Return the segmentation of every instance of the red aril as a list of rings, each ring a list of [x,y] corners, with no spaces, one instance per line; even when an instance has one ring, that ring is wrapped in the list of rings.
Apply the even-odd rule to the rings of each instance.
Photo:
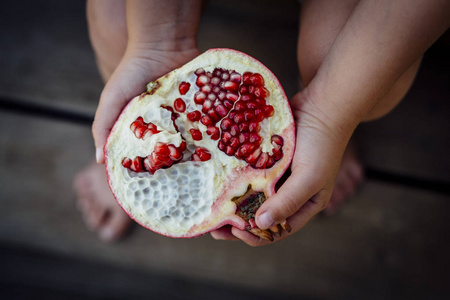
[[[140,224],[158,233],[173,237],[195,237],[229,224],[243,230],[247,230],[265,239],[273,239],[272,233],[280,234],[281,228],[291,230],[286,221],[279,226],[264,231],[257,228],[254,218],[256,211],[265,200],[275,193],[275,185],[290,164],[293,155],[295,142],[295,129],[292,114],[284,91],[277,79],[262,63],[245,54],[231,49],[211,49],[185,65],[149,84],[147,91],[133,99],[123,111],[113,128],[105,146],[105,158],[109,184],[118,202],[129,215]]]

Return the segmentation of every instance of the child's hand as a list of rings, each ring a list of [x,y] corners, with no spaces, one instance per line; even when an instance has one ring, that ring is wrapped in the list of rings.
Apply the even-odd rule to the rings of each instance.
[[[139,47],[129,46],[125,55],[121,62],[107,83],[100,97],[100,101],[92,128],[96,149],[96,157],[98,163],[104,163],[103,148],[110,131],[123,108],[134,97],[145,91],[146,84],[154,80],[191,60],[201,53],[197,48],[176,52],[174,51],[170,52],[145,49],[139,49]]]
[[[274,237],[276,241],[281,240],[298,231],[314,216],[326,207],[332,193],[336,175],[339,168],[342,157],[351,134],[336,127],[316,108],[308,97],[306,89],[295,95],[291,102],[293,114],[296,120],[297,140],[296,148],[291,167],[292,173],[286,181],[275,194],[266,201],[257,212],[256,221],[259,228],[266,229],[286,219],[292,228],[290,233],[283,231],[281,237]],[[215,239],[241,240],[252,246],[259,246],[274,243],[262,239],[246,231],[242,231],[236,228],[226,227],[211,233]]]

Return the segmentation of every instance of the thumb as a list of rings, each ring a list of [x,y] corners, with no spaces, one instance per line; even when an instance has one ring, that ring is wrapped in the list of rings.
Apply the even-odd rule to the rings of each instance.
[[[97,163],[104,163],[104,159],[103,148],[106,142],[108,136],[116,120],[127,103],[134,97],[140,93],[143,92],[146,84],[150,80],[141,72],[136,72],[136,69],[129,65],[121,63],[113,74],[102,92],[99,105],[97,109],[92,127],[92,131],[96,149],[96,157]]]
[[[293,215],[311,198],[320,190],[318,183],[320,183],[309,176],[305,176],[298,172],[292,174],[276,193],[263,203],[263,204],[258,210],[256,216],[256,223],[259,228],[266,229],[278,224],[289,217]]]

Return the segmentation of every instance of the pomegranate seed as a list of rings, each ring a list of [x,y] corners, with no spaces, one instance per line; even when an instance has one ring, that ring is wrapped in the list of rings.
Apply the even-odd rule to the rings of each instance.
[[[249,132],[259,132],[260,128],[260,127],[259,123],[255,122],[250,122],[249,125]]]
[[[206,110],[207,111],[212,108],[214,102],[209,99],[208,99],[204,101],[202,110]]]
[[[199,76],[198,77],[196,81],[196,85],[199,87],[203,87],[206,84],[210,82],[210,78],[207,76],[203,74]]]
[[[194,72],[197,76],[203,74],[205,71],[203,68],[199,68]]]
[[[222,91],[220,87],[216,86],[213,88],[213,92],[217,95]]]
[[[249,128],[249,123],[247,122],[243,122],[239,124],[238,123],[239,129],[239,131],[242,132],[247,132]]]
[[[199,121],[201,117],[201,112],[197,110],[195,111],[193,111],[187,114],[187,118],[192,122]]]
[[[229,144],[227,143],[231,140],[232,136],[229,132],[224,132],[223,131],[222,136],[221,142],[222,140],[225,144]]]
[[[202,139],[202,133],[197,129],[191,128],[190,131],[191,135],[193,139],[193,140],[198,141]]]
[[[214,140],[218,140],[220,136],[220,132],[218,128],[214,126],[210,126],[208,127],[207,128],[206,133],[211,136],[211,139]]]
[[[179,86],[179,91],[181,95],[185,95],[188,91],[190,87],[190,83],[184,82],[182,82]]]
[[[237,92],[239,87],[239,84],[235,82],[231,81],[226,81],[224,84],[224,88],[228,91],[233,92]]]
[[[230,146],[234,149],[235,149],[240,145],[239,140],[237,137],[232,137],[230,141]]]
[[[135,132],[135,136],[139,139],[141,139],[145,134],[148,129],[148,127],[144,125],[141,125],[137,127]]]
[[[265,115],[262,109],[260,108],[256,108],[254,111],[255,117],[258,122],[261,122],[265,117]]]
[[[134,158],[130,167],[130,171],[131,170],[135,172],[141,172],[143,170],[142,167],[142,158],[140,157],[136,157],[135,160]]]
[[[174,109],[179,112],[184,112],[186,108],[186,104],[185,103],[181,98],[177,98],[174,102]]]
[[[131,123],[130,128],[133,133],[135,133],[136,130],[138,126],[140,126],[144,124],[142,117],[138,117],[135,121]]]
[[[225,131],[226,130],[228,130],[233,123],[231,119],[227,118],[224,118],[221,123],[221,129]]]
[[[244,103],[240,101],[236,103],[235,106],[235,110],[239,112],[243,111],[247,108],[246,107],[245,103]]]
[[[228,111],[224,105],[220,104],[217,106],[216,106],[215,110],[218,115],[223,118],[224,117],[228,114]]]
[[[217,96],[219,100],[223,101],[226,97],[226,92],[224,91],[220,91]]]
[[[201,104],[199,105],[203,104],[203,103],[206,98],[206,94],[203,92],[200,91],[198,92],[194,95],[194,102],[197,104]]]
[[[257,102],[251,101],[250,100],[247,104],[247,108],[251,109],[253,110],[257,108],[259,106],[255,103]]]
[[[226,145],[221,139],[218,143],[218,146],[219,150],[224,151],[226,147]]]
[[[211,84],[216,85],[217,85],[221,82],[220,78],[216,77],[213,77],[211,80]]]
[[[254,144],[256,145],[260,145],[262,141],[262,139],[259,135],[255,133],[251,133],[249,137],[249,142]]]
[[[268,105],[264,107],[264,113],[266,118],[268,118],[272,116],[273,116],[274,112],[274,110],[273,106],[269,105]]]
[[[212,107],[209,111],[208,109],[208,114],[210,117],[213,123],[216,123],[219,119],[219,117],[215,110]]]
[[[232,136],[236,136],[239,132],[239,128],[237,124],[232,124],[230,127],[230,131],[229,131]]]
[[[252,75],[252,73],[250,72],[245,72],[242,77],[243,79],[243,84],[248,85],[252,84],[251,83],[250,78]]]
[[[210,72],[206,72],[206,76],[210,78],[214,77],[212,76],[214,75]]]
[[[220,77],[223,71],[223,70],[219,68],[215,68],[213,72],[214,75],[218,77]]]
[[[149,130],[145,131],[144,136],[143,135],[142,139],[146,140],[145,139],[149,138],[154,134],[159,133],[160,131],[152,129],[147,129]]]
[[[252,85],[257,86],[263,86],[264,84],[264,79],[261,74],[255,73],[254,74],[250,76],[249,81],[250,81]]]
[[[242,123],[245,119],[244,114],[242,113],[237,113],[234,118],[234,122],[238,124]]]
[[[252,121],[255,115],[254,111],[249,109],[248,109],[244,111],[244,117],[246,121]]]
[[[266,98],[269,94],[269,93],[267,89],[263,87],[257,87],[259,86],[255,87],[254,93],[253,93],[256,97],[261,98]]]
[[[239,135],[239,141],[241,144],[247,142],[249,139],[249,133],[245,132],[241,132]]]
[[[231,146],[227,146],[225,150],[225,153],[230,156],[233,156],[235,151]]]
[[[158,155],[168,156],[170,153],[170,151],[167,144],[161,142],[157,142],[154,149],[154,153]]]
[[[164,165],[164,163],[157,154],[153,152],[150,156],[148,156],[150,164],[154,170],[156,170],[160,168]]]
[[[148,171],[152,173],[154,173],[154,171],[150,163],[149,157],[145,157],[147,158],[143,159],[143,168]]]
[[[241,100],[244,101],[249,101],[254,100],[254,96],[250,94],[243,94],[245,95],[241,95]]]
[[[283,157],[283,153],[281,149],[273,149],[273,151],[272,158],[277,161],[281,159]]]
[[[265,168],[270,168],[275,164],[275,160],[271,157],[269,155]]]
[[[239,91],[241,95],[248,94],[248,87],[244,85],[241,85],[241,86]]]
[[[274,143],[280,146],[283,146],[284,142],[283,138],[281,136],[277,135],[273,135],[271,138],[272,143],[273,141],[272,145]]]
[[[260,106],[265,107],[266,105],[266,100],[265,100],[261,98],[256,98],[256,99],[255,101],[258,106]]]
[[[239,99],[239,95],[236,93],[232,92],[228,92],[226,95],[226,99],[227,99],[233,102],[233,103],[237,101]]]
[[[171,144],[167,146],[170,152],[169,156],[172,160],[176,161],[180,160],[183,156],[181,151],[173,145]]]
[[[226,99],[226,100],[223,101],[223,105],[229,110],[231,110],[233,108],[234,104],[230,101]]]
[[[202,117],[201,118],[201,123],[206,126],[210,126],[213,125],[213,122],[210,117],[211,116],[205,115]]]
[[[239,73],[235,72],[234,72],[230,74],[230,80],[236,83],[240,83],[241,81],[241,75]]]
[[[249,155],[244,159],[250,164],[254,166],[258,160],[259,156],[261,155],[262,149],[259,147],[258,147]]]
[[[206,93],[210,93],[212,90],[212,86],[209,84],[204,85],[202,88],[201,86],[201,91]]]
[[[180,149],[181,152],[184,152],[186,149],[186,143],[184,140],[179,144],[181,145],[177,148]]]
[[[151,123],[148,124],[148,129],[153,131],[156,130],[157,130],[157,126],[155,124]]]
[[[201,161],[200,157],[196,154],[194,154],[196,153],[192,154],[191,159],[193,161]]]
[[[215,101],[217,98],[216,94],[212,93],[211,92],[208,96],[208,99],[212,101]]]
[[[248,92],[249,94],[253,94],[255,89],[255,87],[251,85],[249,85],[248,88]]]
[[[247,142],[242,145],[241,145],[240,149],[239,149],[243,156],[245,156],[245,157],[249,155],[255,150],[256,146],[252,144]]]
[[[230,78],[230,74],[225,72],[223,74],[222,72],[221,79],[225,81],[229,79]]]
[[[262,153],[259,157],[257,163],[256,161],[255,167],[259,169],[264,169],[266,166],[268,158],[269,157],[267,153]]]
[[[199,147],[198,146],[195,150],[195,155],[196,153],[199,157],[201,161],[206,161],[210,159],[211,159],[211,155],[207,149]]]
[[[130,168],[131,164],[132,164],[132,160],[129,158],[125,157],[122,161],[122,166],[126,168]]]
[[[234,119],[235,114],[236,116],[236,110],[235,112],[234,110],[230,112],[228,116],[228,118],[233,119]]]

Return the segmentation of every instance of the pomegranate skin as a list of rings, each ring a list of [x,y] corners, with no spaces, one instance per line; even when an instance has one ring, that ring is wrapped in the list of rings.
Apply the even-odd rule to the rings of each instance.
[[[189,238],[199,236],[226,225],[232,225],[242,230],[247,229],[253,232],[254,223],[235,213],[247,203],[245,197],[251,192],[268,198],[275,193],[275,185],[288,167],[292,159],[295,146],[295,126],[288,100],[282,87],[275,75],[259,61],[241,52],[230,49],[211,49],[192,61],[149,84],[148,91],[133,98],[123,110],[111,131],[104,149],[108,183],[118,203],[131,218],[144,227],[163,235],[178,238]],[[243,86],[243,73],[256,74],[242,92],[256,88],[250,83],[261,84],[262,77],[264,90],[256,90],[265,97],[267,115],[252,118],[251,112],[233,117],[241,124],[230,128],[247,130],[246,120],[264,119],[249,128],[257,128],[260,138],[252,138],[258,144],[249,146],[245,139],[250,133],[240,135],[243,152],[249,158],[239,157],[243,153],[233,149],[235,155],[229,155],[218,148],[224,143],[221,136],[234,137],[222,131],[221,122],[232,114],[233,109],[241,106],[236,104],[253,97],[241,97],[239,88]],[[154,164],[163,166],[152,173],[144,169],[139,173],[122,166],[123,159],[140,157],[154,163],[155,155],[150,158],[157,142],[180,148],[183,141],[187,144],[181,160]],[[157,126],[158,132],[146,138],[137,139],[129,126],[139,118]],[[186,104],[186,111],[167,110],[180,97]],[[211,102],[205,104],[194,98],[202,91],[209,93]],[[208,126],[204,125],[201,118],[187,118],[188,113],[201,111],[202,117],[208,116]],[[199,161],[193,158],[199,153],[198,148],[207,149],[206,161]],[[189,129],[199,130],[202,134],[201,140],[193,139]],[[209,135],[212,125],[220,129],[220,137]],[[223,70],[219,77],[213,75],[218,70]],[[223,82],[212,87],[207,87],[211,83]],[[215,115],[210,109],[219,106]],[[271,143],[271,138],[279,144]],[[264,115],[264,108],[259,109]],[[238,133],[231,131],[238,138]]]

